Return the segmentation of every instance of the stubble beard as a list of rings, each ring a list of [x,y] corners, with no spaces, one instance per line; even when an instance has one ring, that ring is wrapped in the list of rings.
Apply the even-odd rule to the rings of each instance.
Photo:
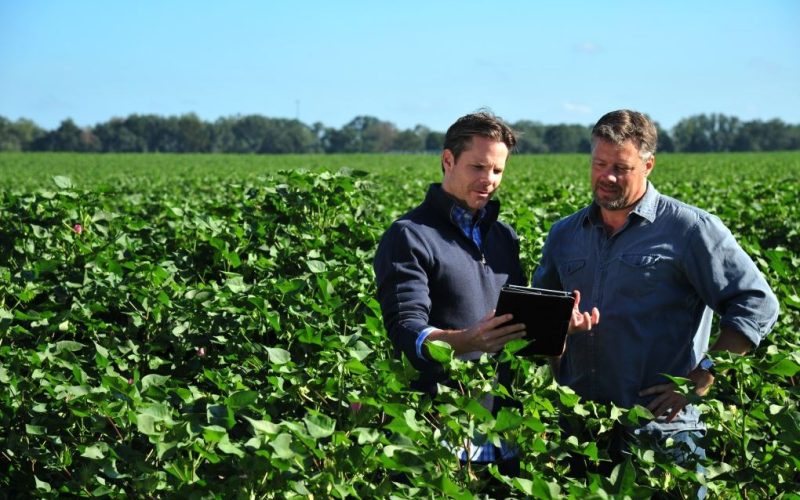
[[[614,197],[602,199],[598,194],[598,188],[595,188],[593,195],[594,202],[601,207],[607,210],[621,210],[627,208],[629,205],[624,195],[621,191],[615,191]]]

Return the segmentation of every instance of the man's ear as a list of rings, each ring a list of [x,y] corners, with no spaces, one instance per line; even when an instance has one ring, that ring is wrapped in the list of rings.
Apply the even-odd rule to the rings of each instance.
[[[656,161],[656,159],[655,155],[651,155],[647,162],[645,164],[645,176],[647,176],[651,173]]]
[[[441,160],[442,168],[444,172],[450,171],[453,167],[455,163],[454,155],[450,149],[444,149],[442,153]]]

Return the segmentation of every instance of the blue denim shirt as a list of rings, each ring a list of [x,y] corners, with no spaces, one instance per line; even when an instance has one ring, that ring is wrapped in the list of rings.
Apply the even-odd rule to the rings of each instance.
[[[559,381],[589,400],[621,406],[646,405],[653,397],[638,397],[639,390],[669,381],[662,374],[685,377],[699,362],[708,348],[713,311],[720,315],[720,325],[732,327],[745,335],[756,346],[774,325],[778,312],[778,302],[759,270],[719,219],[701,210],[660,194],[649,182],[646,193],[628,217],[624,226],[611,237],[604,228],[598,206],[594,203],[555,224],[548,235],[540,264],[533,277],[534,286],[581,291],[581,309],[588,312],[593,307],[600,309],[600,323],[590,331],[571,335],[560,364]],[[670,424],[662,423],[662,429],[702,429],[697,410],[689,406]]]

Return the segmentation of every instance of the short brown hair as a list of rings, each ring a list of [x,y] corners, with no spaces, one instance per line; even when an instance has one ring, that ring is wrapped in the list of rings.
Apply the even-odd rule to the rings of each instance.
[[[597,140],[605,140],[619,146],[627,140],[631,140],[639,150],[639,156],[643,161],[647,161],[649,157],[655,154],[657,145],[657,130],[654,124],[645,114],[635,111],[624,109],[610,112],[602,116],[592,129],[592,149],[593,151]]]
[[[470,147],[473,136],[479,136],[505,143],[510,152],[516,144],[516,137],[514,131],[500,119],[490,112],[486,111],[481,111],[463,116],[450,126],[445,135],[443,149],[449,149],[452,153],[455,161],[457,161],[461,153]]]

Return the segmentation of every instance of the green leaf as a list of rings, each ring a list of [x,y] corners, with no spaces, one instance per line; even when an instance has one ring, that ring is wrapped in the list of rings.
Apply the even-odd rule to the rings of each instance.
[[[232,273],[228,273],[228,277],[225,282],[225,286],[233,293],[242,293],[247,291],[251,287],[245,283],[242,276]]]
[[[381,433],[376,429],[361,427],[353,429],[353,434],[357,437],[357,441],[359,445],[369,444],[374,443],[380,440]]]
[[[567,387],[563,386],[559,388],[559,397],[561,404],[567,407],[573,407],[579,403],[580,397],[570,389]]]
[[[279,348],[270,348],[266,348],[268,355],[270,363],[278,365],[282,365],[288,363],[291,359],[289,351]]]
[[[225,405],[218,404],[220,405],[208,405],[206,409],[206,417],[209,424],[218,425],[230,430],[235,424],[235,418],[232,409]]]
[[[108,350],[96,342],[93,342],[96,350],[99,355],[105,358],[108,358],[109,356]]]
[[[532,491],[532,495],[537,498],[560,498],[560,488],[557,483],[548,482],[538,474],[534,476],[531,487]]]
[[[26,434],[33,435],[45,435],[46,433],[46,428],[42,426],[27,424],[25,426],[26,430]]]
[[[280,429],[280,426],[271,422],[262,420],[255,420],[245,416],[244,418],[251,424],[255,432],[258,434],[277,435]]]
[[[425,344],[428,356],[433,360],[443,364],[447,364],[453,359],[454,353],[451,345],[442,341],[426,341]]]
[[[226,404],[234,410],[237,410],[249,406],[258,399],[259,393],[251,390],[246,390],[244,391],[239,391],[232,394],[226,399]]]
[[[636,473],[630,458],[627,458],[623,463],[619,464],[613,469],[609,479],[614,486],[614,493],[624,495],[630,492],[635,482],[636,477]]]
[[[785,377],[794,377],[800,370],[800,365],[788,357],[784,357],[776,363],[771,366],[766,370],[768,373]]]
[[[335,431],[336,422],[331,418],[323,414],[312,414],[305,417],[304,420],[310,436],[316,439],[324,438],[329,436]]]
[[[269,446],[273,448],[276,456],[283,459],[292,459],[295,455],[291,448],[292,438],[290,434],[282,433],[269,442]]]
[[[464,409],[469,413],[477,418],[481,421],[487,421],[492,419],[492,415],[490,411],[479,402],[473,399],[472,399],[465,405]]]
[[[55,183],[58,188],[63,189],[73,189],[73,184],[70,178],[66,176],[58,175],[52,177],[52,181]]]
[[[512,478],[512,483],[516,489],[524,493],[525,496],[532,497],[534,494],[534,485],[532,480],[527,479],[519,477]]]
[[[645,407],[640,405],[636,405],[629,409],[627,413],[627,418],[628,422],[634,425],[638,425],[640,421],[647,420],[652,420],[654,417],[652,413]]]
[[[373,352],[373,349],[369,348],[363,341],[359,340],[355,343],[354,347],[348,348],[348,352],[351,356],[359,361],[362,361]]]
[[[170,376],[166,376],[154,374],[149,374],[142,377],[141,382],[141,391],[144,392],[151,387],[156,387],[164,385],[170,378]]]
[[[326,271],[326,265],[324,262],[317,260],[309,260],[305,262],[312,273],[322,273]]]
[[[55,353],[58,354],[62,353],[64,351],[77,352],[84,348],[85,345],[75,341],[60,341],[55,343]]]
[[[584,443],[581,452],[583,454],[595,462],[599,460],[598,453],[598,448],[596,442],[590,442],[588,443]]]
[[[229,454],[234,455],[241,458],[245,456],[245,454],[242,449],[238,446],[230,442],[228,434],[226,434],[220,441],[217,445],[218,449],[225,453]]]
[[[227,430],[223,427],[216,425],[210,425],[203,427],[203,439],[207,442],[218,442],[225,436],[227,436]]]
[[[156,420],[153,416],[145,414],[137,414],[136,419],[137,424],[137,428],[142,434],[149,435],[154,435],[158,434],[155,428]]]
[[[100,459],[105,458],[105,455],[101,449],[98,445],[92,445],[86,447],[81,455],[83,457],[93,459]]]
[[[171,410],[167,405],[159,403],[155,403],[144,407],[141,412],[142,413],[153,417],[157,421],[171,422]]]
[[[509,408],[501,408],[497,415],[494,430],[500,432],[516,428],[522,423],[523,417],[519,414],[517,410]]]
[[[49,483],[44,481],[39,480],[34,474],[33,478],[34,477],[36,489],[42,491],[46,492],[50,492],[53,490],[52,489]]]

